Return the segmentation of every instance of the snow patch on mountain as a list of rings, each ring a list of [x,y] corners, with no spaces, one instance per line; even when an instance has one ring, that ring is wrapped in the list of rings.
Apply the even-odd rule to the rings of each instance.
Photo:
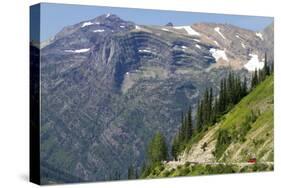
[[[217,61],[220,59],[222,59],[226,61],[228,61],[228,59],[224,50],[217,49],[213,48],[212,48],[209,50],[212,55],[216,60]]]
[[[90,22],[84,22],[81,27],[82,28],[92,25],[100,25],[100,22],[92,22],[88,21]]]
[[[121,28],[125,28],[126,27],[122,25],[118,26]]]
[[[87,26],[93,25],[95,23],[89,22],[84,22],[81,27],[82,28],[86,27]]]
[[[257,37],[258,37],[262,40],[263,40],[263,36],[262,33],[258,32],[255,33]]]
[[[202,42],[198,39],[191,39],[194,40],[196,42]]]
[[[138,52],[144,53],[142,52],[147,53],[152,53],[150,50],[146,49],[145,49],[140,50],[142,49],[138,50]]]
[[[71,50],[64,50],[65,52],[72,53],[84,53],[89,51],[91,49],[89,48],[85,48],[85,49]]]
[[[106,18],[110,17],[111,15],[112,14],[108,13],[106,14]]]
[[[213,42],[218,46],[219,46],[218,42],[216,41]]]
[[[226,39],[224,35],[220,32],[220,28],[218,27],[214,28],[214,30],[224,39]]]
[[[196,48],[201,49],[201,46],[197,44],[196,45],[195,44]]]
[[[252,58],[243,66],[249,71],[253,71],[261,69],[264,67],[264,63],[263,61],[259,61],[259,59],[258,55],[254,54],[250,54],[248,55]]]
[[[236,38],[240,39],[242,38],[238,35],[235,35]]]
[[[164,31],[170,31],[168,29],[164,28],[160,29]]]
[[[135,29],[140,30],[142,28],[140,26],[136,25],[135,24]]]
[[[244,43],[241,43],[241,45],[245,50],[246,47]]]
[[[94,30],[92,31],[96,33],[97,32],[104,32],[104,29],[96,29],[98,30]]]
[[[178,29],[183,29],[190,35],[194,35],[201,36],[199,35],[201,34],[196,31],[190,26],[177,26],[173,28]]]

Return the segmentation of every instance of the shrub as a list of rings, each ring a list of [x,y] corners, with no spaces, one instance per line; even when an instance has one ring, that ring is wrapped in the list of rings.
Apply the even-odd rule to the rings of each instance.
[[[216,158],[219,159],[230,144],[231,144],[232,140],[230,133],[225,129],[221,129],[219,132],[218,138],[215,148],[215,153],[214,153]]]
[[[168,177],[170,175],[170,171],[167,170],[162,173],[162,177]]]

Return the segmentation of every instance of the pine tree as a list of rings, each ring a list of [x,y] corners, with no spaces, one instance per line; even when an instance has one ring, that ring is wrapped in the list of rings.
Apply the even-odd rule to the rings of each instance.
[[[135,178],[134,175],[134,169],[132,165],[131,164],[128,168],[128,174],[127,172],[128,176],[128,179],[134,179]]]
[[[220,85],[219,99],[218,102],[219,112],[220,114],[223,113],[224,109],[224,93],[223,95],[224,89],[224,85],[223,80],[222,78]]]
[[[212,115],[213,117],[213,88],[211,87],[209,91],[209,96],[208,109],[209,113],[208,118],[208,123],[211,123],[213,118]]]
[[[228,76],[228,79],[226,83],[224,84],[226,84],[225,87],[226,96],[228,96],[228,100],[226,102],[226,106],[229,106],[227,105],[231,103],[233,104],[235,100],[234,96],[236,95],[234,95],[235,89],[235,79],[231,71]]]
[[[223,82],[224,86],[223,88],[224,88],[223,92],[224,98],[223,96],[224,100],[223,105],[224,103],[223,107],[223,111],[224,113],[227,108],[227,105],[229,101],[229,97],[228,92],[227,82],[226,77]]]
[[[203,126],[204,126],[208,123],[210,111],[209,110],[209,91],[207,88],[205,91],[203,103],[203,115],[202,113],[203,119]]]
[[[186,120],[186,116],[183,115],[183,112],[182,115],[182,119],[181,126],[179,130],[179,134],[178,132],[179,136],[179,142],[183,142],[186,138],[187,126],[186,128],[187,125]]]
[[[149,144],[148,153],[148,157],[149,161],[153,164],[167,159],[167,147],[165,139],[163,135],[159,132],[157,132]]]
[[[181,137],[180,141],[182,142],[186,140],[187,130],[187,119],[186,115],[184,115],[182,124],[181,129]]]
[[[274,72],[274,62],[272,62],[270,70],[270,74],[273,74]]]
[[[247,79],[245,75],[244,80],[242,86],[242,90],[241,93],[242,91],[241,97],[243,97],[247,95]]]
[[[235,76],[234,81],[234,90],[232,92],[233,104],[237,104],[240,99],[241,99],[242,93],[242,89],[241,80],[239,76]]]
[[[172,149],[171,153],[174,159],[177,160],[177,157],[180,151],[180,147],[179,136],[178,134],[174,137],[172,145]]]
[[[186,136],[188,140],[191,139],[193,133],[192,120],[192,111],[191,107],[189,107],[187,119],[187,135]]]
[[[268,64],[267,53],[265,53],[265,55],[264,60],[265,58],[264,65],[264,72],[265,76],[271,75],[270,74],[270,68]]]
[[[217,120],[217,117],[219,113],[219,106],[218,99],[216,96],[215,98],[213,110],[212,121],[213,125]]]
[[[121,178],[120,172],[116,171],[115,174],[115,180],[120,180]]]
[[[135,179],[138,179],[139,177],[138,171],[136,167],[135,172]]]
[[[264,73],[263,75],[264,71],[264,68],[263,70],[259,69],[258,70],[258,83],[256,84],[259,84],[263,79],[264,81]]]
[[[141,167],[140,173],[140,177],[144,177],[143,176],[145,177],[148,173],[149,175],[149,168],[146,163],[146,162],[145,160]]]
[[[203,107],[202,102],[198,101],[197,107],[196,118],[196,128],[197,132],[200,132],[202,129],[203,117],[202,119],[203,113]]]
[[[254,88],[258,83],[258,73],[256,68],[253,75],[252,74],[252,79],[251,88]]]
[[[227,86],[227,81],[226,79],[222,79],[221,82],[220,92],[219,97],[219,108],[220,114],[226,113],[225,112],[227,103],[229,100],[228,101]]]

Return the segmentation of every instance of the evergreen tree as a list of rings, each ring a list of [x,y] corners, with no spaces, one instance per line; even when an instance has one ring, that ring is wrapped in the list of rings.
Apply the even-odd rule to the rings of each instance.
[[[116,171],[115,174],[115,180],[120,180],[121,178],[120,172]]]
[[[183,116],[182,121],[182,122],[179,133],[179,141],[182,142],[186,140],[187,126],[187,121],[185,116]]]
[[[232,94],[233,102],[232,100],[233,104],[237,104],[238,102],[239,101],[240,101],[242,94],[242,89],[241,80],[239,76],[236,76],[234,80],[234,89],[231,94]]]
[[[165,139],[163,135],[159,132],[157,132],[149,144],[148,151],[148,158],[151,164],[153,164],[167,159],[167,147]]]
[[[223,100],[224,98],[223,105],[223,110],[224,114],[227,108],[227,105],[229,101],[228,90],[226,77],[224,80],[223,78],[223,83],[224,87],[222,88],[224,88],[223,93]]]
[[[136,167],[135,172],[135,179],[138,179],[139,177],[138,171]]]
[[[172,149],[171,153],[174,159],[177,160],[177,157],[180,151],[180,147],[179,136],[178,134],[174,137],[172,145]]]
[[[256,84],[259,84],[263,79],[264,81],[265,76],[264,73],[264,69],[260,70],[262,69],[258,69],[258,83]]]
[[[247,79],[245,75],[242,87],[241,96],[242,97],[246,96],[247,94]]]
[[[270,69],[270,74],[273,74],[274,72],[274,62],[272,62]]]
[[[212,122],[213,116],[212,118],[213,114],[213,88],[211,87],[209,91],[209,95],[208,110],[208,114],[209,112],[208,117],[208,123],[210,124]]]
[[[191,107],[189,107],[187,121],[187,135],[186,136],[188,140],[191,139],[193,133],[192,120],[192,111]]]
[[[254,88],[258,83],[258,73],[256,68],[253,75],[252,74],[252,79],[251,88]]]
[[[223,114],[224,108],[224,93],[223,95],[224,89],[224,85],[223,80],[222,78],[220,85],[220,90],[219,94],[218,107],[220,115],[222,112]]]
[[[216,96],[215,98],[213,110],[212,121],[213,125],[217,120],[217,117],[219,113],[219,106],[218,99]]]
[[[196,128],[197,132],[200,132],[202,129],[203,117],[202,119],[203,113],[203,106],[202,102],[199,102],[199,100],[197,106],[196,121]]]
[[[127,172],[128,176],[128,179],[134,179],[135,178],[134,175],[134,169],[132,165],[131,164],[128,168],[128,174]]]
[[[220,92],[219,97],[219,108],[220,114],[221,114],[225,113],[226,107],[228,101],[227,86],[227,81],[226,79],[222,79],[221,82]]]
[[[226,106],[229,106],[227,105],[231,103],[233,104],[235,100],[234,94],[235,90],[235,79],[231,71],[228,76],[228,79],[226,83],[225,81],[225,92],[227,97],[225,97],[229,100],[226,101]]]
[[[204,98],[202,104],[203,102],[203,106],[202,113],[203,111],[202,115],[203,121],[203,126],[204,126],[208,123],[209,115],[210,111],[209,113],[209,91],[207,88],[205,91]]]
[[[265,58],[264,65],[264,72],[265,76],[271,75],[270,74],[270,68],[268,64],[267,54],[265,52],[265,55],[264,60]]]

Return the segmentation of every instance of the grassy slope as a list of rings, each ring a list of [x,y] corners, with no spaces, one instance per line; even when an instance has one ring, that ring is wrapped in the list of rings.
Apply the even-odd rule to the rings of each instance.
[[[256,88],[227,114],[221,122],[220,125],[220,129],[225,129],[229,131],[232,137],[242,136],[244,131],[244,137],[239,140],[232,139],[232,142],[223,154],[219,160],[219,161],[234,162],[243,162],[247,161],[250,157],[256,157],[258,161],[273,161],[273,75],[268,78]],[[243,130],[244,123],[248,117],[254,116],[252,115],[256,116],[255,121],[249,123],[250,129],[248,130]]]
[[[273,75],[272,75],[259,85],[247,96],[236,105],[230,112],[223,116],[220,122],[194,138],[188,145],[187,149],[181,157],[181,161],[180,165],[172,167],[166,164],[157,167],[147,176],[148,178],[173,176],[196,175],[209,174],[226,173],[245,172],[258,171],[273,170],[273,164],[268,165],[264,162],[273,162],[273,111]],[[204,151],[196,151],[198,147],[198,143],[204,139],[204,135],[207,135],[211,130],[216,132],[213,137],[207,138],[204,142],[212,143],[217,140],[219,131],[226,130],[231,138],[231,143],[225,147],[222,147],[219,157],[216,154],[216,147],[214,143],[211,147],[214,155],[213,158],[220,164],[216,165],[203,164],[207,159],[194,165],[189,163],[188,159],[193,158],[190,156],[201,152],[204,157]],[[245,163],[248,159],[253,157],[257,158],[257,165],[238,165],[233,163]],[[244,128],[247,123],[248,128]],[[194,158],[198,158],[196,155]]]

